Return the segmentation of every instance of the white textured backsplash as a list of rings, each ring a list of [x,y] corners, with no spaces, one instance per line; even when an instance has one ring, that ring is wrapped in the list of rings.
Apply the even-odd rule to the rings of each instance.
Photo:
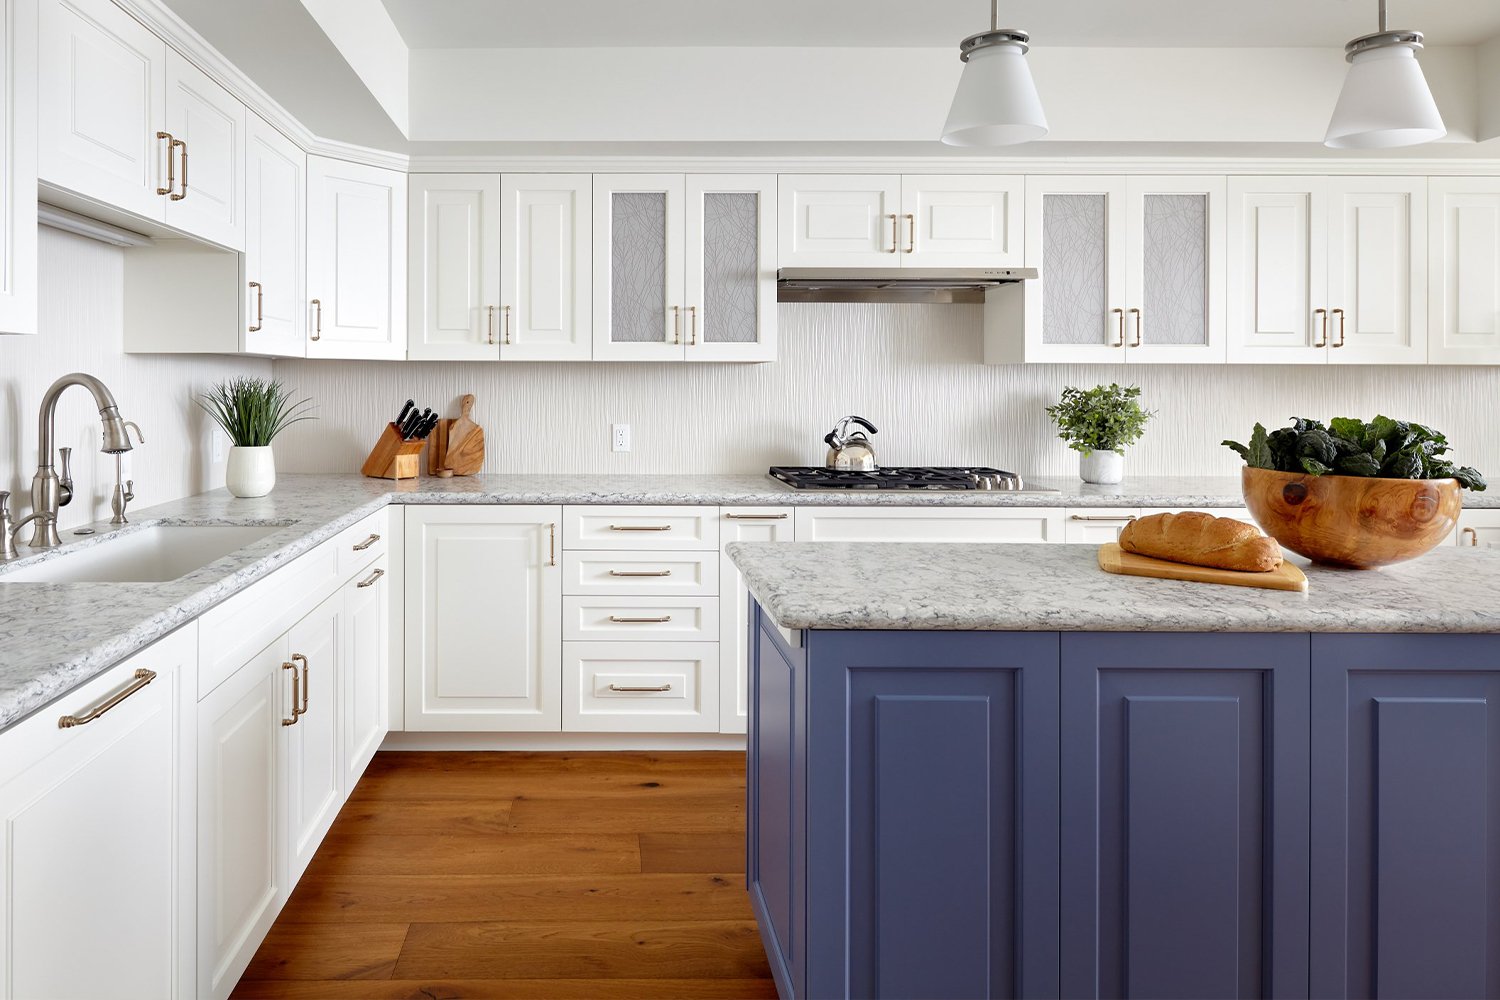
[[[136,509],[224,485],[223,466],[209,464],[210,426],[190,398],[213,381],[237,374],[270,375],[271,363],[256,358],[128,356],[123,353],[123,250],[45,228],[40,233],[40,332],[34,336],[0,335],[0,489],[13,492],[12,513],[30,513],[29,486],[37,464],[37,420],[42,394],[57,377],[76,370],[95,375],[114,393],[124,418],[139,423],[147,441],[125,457],[127,475],[135,479]],[[76,497],[59,518],[63,527],[109,518],[115,474],[113,457],[100,454],[100,427],[97,408],[87,390],[75,387],[62,394],[57,411],[55,446],[73,446]]]
[[[1130,475],[1231,475],[1239,463],[1219,442],[1226,437],[1245,439],[1256,419],[1274,426],[1294,415],[1371,417],[1377,412],[1428,423],[1448,433],[1459,459],[1500,477],[1500,368],[1433,367],[982,365],[980,306],[787,304],[779,306],[780,359],[772,364],[275,362],[275,375],[314,398],[321,420],[296,426],[276,445],[280,469],[301,472],[356,472],[380,430],[408,396],[456,417],[458,396],[471,391],[478,397],[474,417],[486,430],[488,472],[581,473],[756,472],[774,464],[821,464],[823,434],[845,413],[863,414],[881,430],[875,441],[882,464],[990,464],[1032,475],[1075,475],[1078,457],[1058,441],[1044,410],[1065,385],[1117,381],[1141,385],[1146,406],[1159,412],[1126,460]],[[633,451],[611,453],[609,424],[630,423]]]

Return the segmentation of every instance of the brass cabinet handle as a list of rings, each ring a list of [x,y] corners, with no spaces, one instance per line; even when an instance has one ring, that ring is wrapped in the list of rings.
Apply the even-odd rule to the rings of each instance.
[[[884,252],[894,254],[899,251],[899,216],[893,213],[888,215],[892,226],[892,245],[890,249]]]
[[[301,700],[300,687],[300,675],[295,664],[288,662],[283,662],[282,669],[292,671],[292,713],[291,718],[282,718],[281,723],[283,727],[296,724],[301,714],[299,704]]]
[[[673,618],[669,615],[654,617],[629,617],[610,615],[607,620],[613,623],[625,623],[629,624],[642,623],[670,623]]]
[[[779,513],[741,513],[725,512],[724,517],[730,519],[769,520],[778,520],[787,519],[789,515],[785,512]]]
[[[1137,515],[1080,515],[1074,514],[1070,516],[1070,520],[1085,522],[1131,522],[1137,519]]]
[[[904,216],[908,223],[908,242],[904,252],[908,254],[914,253],[916,228],[915,223],[915,214],[908,213]]]
[[[650,692],[654,693],[663,692],[668,692],[672,689],[670,683],[656,686],[637,686],[619,685],[611,683],[608,687],[609,691],[622,693],[645,692]]]
[[[294,664],[300,660],[302,666],[301,707],[298,715],[307,713],[309,700],[310,686],[308,675],[310,663],[307,657],[303,654],[293,653],[291,659]]]
[[[503,343],[509,346],[512,342],[511,337],[511,306],[506,305],[502,307],[503,317]]]
[[[367,588],[374,585],[380,579],[385,575],[384,569],[376,568],[368,578],[356,584],[357,588]]]
[[[133,673],[133,678],[128,684],[99,704],[80,715],[63,715],[58,722],[58,728],[63,729],[81,726],[99,718],[128,698],[151,683],[157,676],[156,672],[140,667]]]
[[[681,345],[681,340],[682,325],[681,318],[681,306],[675,304],[672,308],[674,316],[674,334],[673,345]]]
[[[261,283],[255,281],[251,281],[247,283],[250,288],[255,290],[256,300],[256,319],[255,324],[248,327],[248,332],[258,332],[262,329],[263,323],[263,296]]]
[[[1141,347],[1143,343],[1142,320],[1142,310],[1138,308],[1131,308],[1129,311],[1134,318],[1134,338],[1130,345],[1132,347]]]
[[[1470,547],[1476,547],[1479,545],[1477,531],[1471,527],[1466,527],[1461,530],[1461,537],[1468,536]]]
[[[612,569],[608,571],[610,576],[615,577],[668,577],[672,575],[672,570],[646,571],[625,571]]]
[[[485,307],[487,311],[487,344],[491,345],[495,345],[495,308],[492,304]]]
[[[315,307],[315,328],[314,333],[311,339],[317,341],[321,339],[322,305],[320,299],[315,298],[310,300],[311,305]]]
[[[1331,314],[1338,317],[1338,339],[1330,345],[1334,348],[1339,348],[1345,345],[1345,311],[1341,308],[1336,308],[1331,310]]]
[[[1313,311],[1314,316],[1320,318],[1320,327],[1318,338],[1313,345],[1316,348],[1323,348],[1327,346],[1327,337],[1328,317],[1327,310],[1322,308],[1318,308]]]
[[[636,531],[655,532],[668,531],[672,530],[673,525],[625,525],[609,524],[609,530],[614,531]]]
[[[352,545],[353,551],[365,551],[381,539],[381,535],[372,533],[365,541]]]
[[[1113,308],[1110,313],[1116,316],[1118,320],[1117,335],[1116,340],[1109,345],[1112,347],[1123,347],[1125,343],[1125,337],[1124,333],[1125,323],[1125,314],[1123,309],[1119,308]]]
[[[181,149],[181,163],[180,190],[169,193],[169,201],[180,201],[185,199],[187,194],[188,153],[186,141],[173,137],[168,152],[170,166],[172,149]]]
[[[556,556],[556,523],[549,523],[549,565],[554,567],[557,565]]]
[[[155,137],[159,140],[167,140],[166,160],[167,170],[167,179],[165,187],[159,186],[156,190],[157,195],[172,195],[176,187],[175,172],[175,163],[173,153],[176,141],[170,133],[163,131],[157,131]]]
[[[696,305],[691,305],[687,307],[690,320],[690,335],[689,346],[696,346],[697,342],[698,321],[697,317],[698,309]]]

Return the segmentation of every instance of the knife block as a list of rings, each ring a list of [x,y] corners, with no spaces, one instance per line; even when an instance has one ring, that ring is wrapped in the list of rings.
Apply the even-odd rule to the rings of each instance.
[[[361,468],[362,474],[367,477],[398,480],[416,478],[420,475],[420,454],[426,442],[422,439],[404,440],[396,423],[389,423]]]

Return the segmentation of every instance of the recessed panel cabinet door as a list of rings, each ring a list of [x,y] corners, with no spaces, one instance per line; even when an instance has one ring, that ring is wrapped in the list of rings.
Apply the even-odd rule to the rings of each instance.
[[[306,355],[305,294],[305,200],[306,158],[302,150],[256,116],[250,116],[245,197],[246,206],[244,323],[241,339],[243,353],[276,356],[301,357]]]
[[[0,118],[3,122],[0,145],[4,174],[0,184],[0,333],[35,334],[37,330],[38,293],[37,284],[38,252],[36,210],[36,179],[38,154],[37,93],[37,0],[8,0],[0,6],[0,54],[4,55],[0,73]]]
[[[1316,364],[1327,363],[1329,337],[1328,266],[1328,180],[1302,177],[1232,177],[1228,179],[1228,355],[1230,362]]]
[[[722,549],[733,541],[792,541],[795,534],[791,507],[726,507],[721,509],[719,530],[720,546],[720,656],[722,675],[720,686],[720,733],[746,733],[748,713],[749,592],[738,569]]]
[[[593,263],[592,199],[593,178],[587,174],[505,174],[501,179],[500,230],[503,242],[498,323],[501,361],[551,361],[590,360],[593,349],[592,269]]]
[[[157,137],[166,117],[167,47],[163,41],[109,0],[43,0],[40,13],[39,178],[45,182],[151,219],[164,219],[168,141]]]
[[[345,638],[342,654],[344,677],[340,696],[343,703],[344,797],[350,794],[388,731],[390,645],[388,639],[389,603],[389,561],[383,558],[345,586]]]
[[[411,506],[406,507],[406,729],[412,731],[558,731],[561,726],[561,508],[556,506]]]
[[[783,267],[899,267],[900,246],[901,180],[900,175],[780,175],[778,179],[778,266]]]
[[[298,713],[294,724],[283,728],[286,773],[287,885],[294,887],[344,801],[342,711],[338,696],[341,681],[344,631],[342,591],[337,592],[292,628],[287,635],[288,660],[300,674]]]
[[[1429,362],[1436,364],[1500,364],[1500,177],[1448,178],[1429,178]]]
[[[1427,182],[1425,178],[1367,178],[1345,177],[1333,180],[1329,202],[1329,362],[1337,364],[1421,364],[1427,361]]]
[[[405,359],[407,342],[407,177],[401,172],[313,156],[308,158],[308,235],[309,357],[388,360]]]
[[[501,237],[501,179],[495,175],[443,174],[410,177],[409,214],[409,358],[416,360],[497,360],[500,349],[499,321]]]
[[[1021,267],[1023,261],[1024,177],[1001,175],[906,175],[901,178],[901,225],[899,229],[901,267]]]
[[[1308,815],[1308,636],[1241,635],[1232,644],[1213,634],[1062,634],[1062,995],[1068,997],[1243,997],[1307,995]]]
[[[1313,635],[1312,851],[1318,861],[1312,886],[1311,995],[1317,997],[1500,997],[1500,664],[1500,638],[1488,635]]]
[[[167,52],[166,129],[175,138],[170,154],[174,160],[175,190],[166,198],[165,223],[233,250],[245,249],[245,170],[247,111],[238,100],[172,49]]]

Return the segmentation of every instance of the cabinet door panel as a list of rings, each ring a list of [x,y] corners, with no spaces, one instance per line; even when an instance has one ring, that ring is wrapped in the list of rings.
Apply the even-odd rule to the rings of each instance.
[[[500,298],[500,179],[491,175],[457,175],[418,175],[410,180],[408,231],[411,237],[408,262],[410,286],[409,355],[412,359],[453,360],[496,360],[500,354],[497,310]]]
[[[407,181],[404,173],[314,156],[308,158],[308,292],[312,314],[308,357],[391,360],[405,359],[407,340],[406,286],[407,236]]]
[[[686,180],[686,292],[688,329],[685,358],[691,361],[775,361],[776,304],[775,177],[771,175],[690,175]]]
[[[155,135],[164,128],[167,48],[161,40],[109,0],[49,0],[40,5],[39,179],[150,219],[163,220],[167,198],[156,191],[165,185],[166,142]]]
[[[1424,363],[1427,357],[1426,180],[1421,178],[1337,178],[1330,197],[1329,242],[1330,363]]]
[[[248,282],[256,282],[259,289],[246,288],[242,350],[250,354],[297,357],[306,355],[304,291],[305,271],[305,206],[306,156],[296,145],[253,115],[249,124],[246,187],[245,275]]]
[[[1430,210],[1429,229],[1429,362],[1443,364],[1500,364],[1500,178],[1433,178],[1429,179]]]
[[[283,727],[286,779],[287,885],[294,887],[343,803],[342,710],[337,697],[342,669],[343,593],[339,591],[291,629],[287,637],[290,663],[301,670],[300,711],[293,726]]]
[[[748,713],[749,613],[749,592],[738,569],[722,550],[732,541],[791,541],[794,537],[794,522],[790,508],[768,507],[727,507],[720,510],[719,538],[721,548],[719,598],[722,675],[721,686],[720,731],[726,733],[746,733]]]
[[[377,570],[389,571],[388,559],[382,558],[367,571],[345,587],[345,615],[346,627],[343,660],[344,679],[340,695],[343,703],[344,798],[350,794],[387,733],[389,713],[389,647],[388,636],[389,594],[388,575],[374,576]]]
[[[1023,178],[1019,176],[908,175],[901,177],[901,202],[902,220],[900,245],[902,266],[1020,267],[1023,260]]]
[[[1328,310],[1327,181],[1309,178],[1233,177],[1229,178],[1228,261],[1228,355],[1231,362],[1323,364],[1327,362]]]
[[[778,179],[778,265],[784,267],[898,266],[901,183],[900,175],[780,175]]]
[[[167,198],[165,221],[172,226],[234,250],[245,249],[244,174],[247,113],[240,101],[171,49],[167,56],[166,128],[182,145],[175,148],[177,200]]]
[[[1493,763],[1500,758],[1500,728],[1492,714],[1500,701],[1500,641],[1493,636],[1315,635],[1313,689],[1313,852],[1321,861],[1313,876],[1311,994],[1332,997],[1500,997],[1500,786]]]
[[[564,642],[563,693],[563,730],[571,732],[718,732],[719,647],[717,642],[581,642]]]
[[[0,138],[0,153],[7,168],[0,189],[0,334],[33,334],[37,333],[38,299],[38,245],[36,211],[38,143],[38,9],[37,0],[7,0],[0,8],[0,47],[4,60],[0,76],[0,119],[5,123]]]
[[[562,552],[552,544],[561,518],[561,507],[513,506],[475,508],[409,506],[406,512],[407,730],[506,731],[558,731],[561,723],[561,573],[557,565]]]
[[[684,294],[684,175],[663,174],[601,175],[594,176],[594,360],[681,360],[687,336]]]
[[[1125,238],[1126,222],[1124,181],[1116,177],[1029,177],[1026,186],[1026,261],[1040,270],[1041,277],[1028,284],[1025,298],[1027,361],[1123,362],[1125,358]]]
[[[1221,363],[1225,358],[1225,180],[1221,177],[1131,177],[1127,179],[1127,361],[1134,363]]]
[[[593,348],[592,275],[592,176],[585,174],[534,175],[506,174],[502,179],[501,232],[504,240],[501,285],[501,361],[590,360]]]
[[[1142,514],[1141,509],[1119,508],[1081,508],[1067,510],[1064,514],[1064,541],[1068,543],[1098,544],[1117,541],[1123,528]]]
[[[1116,635],[1065,633],[1062,637],[1063,995],[1179,997],[1307,995],[1308,649],[1306,636]]]

